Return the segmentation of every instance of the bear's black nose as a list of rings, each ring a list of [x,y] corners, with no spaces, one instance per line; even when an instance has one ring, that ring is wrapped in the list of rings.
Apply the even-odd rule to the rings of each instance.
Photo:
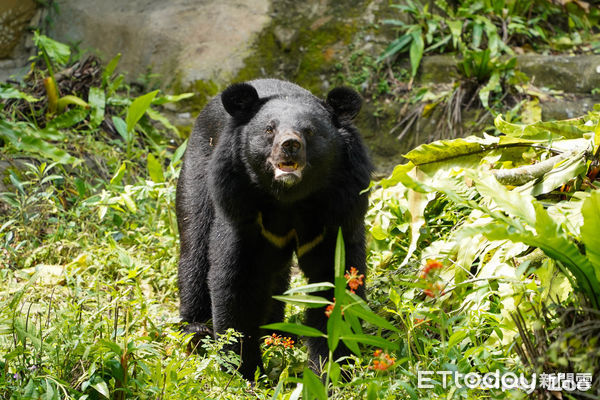
[[[288,138],[281,143],[281,146],[284,152],[289,156],[294,156],[302,147],[302,143],[298,140],[294,138]]]

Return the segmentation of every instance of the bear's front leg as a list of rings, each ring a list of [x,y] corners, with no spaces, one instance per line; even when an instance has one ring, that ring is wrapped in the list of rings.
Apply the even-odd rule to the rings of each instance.
[[[223,223],[217,223],[211,238],[211,266],[208,277],[212,307],[213,326],[216,333],[223,333],[230,327],[243,334],[240,343],[230,346],[228,350],[233,350],[241,355],[241,365],[239,371],[245,379],[254,380],[254,375],[257,367],[262,368],[262,363],[259,342],[260,334],[260,325],[264,324],[270,308],[271,292],[269,287],[270,279],[265,275],[266,271],[256,257],[260,250],[253,241],[250,233],[243,234]]]

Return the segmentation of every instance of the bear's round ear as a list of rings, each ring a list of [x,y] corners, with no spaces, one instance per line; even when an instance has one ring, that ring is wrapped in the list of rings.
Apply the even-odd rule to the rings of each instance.
[[[256,108],[259,103],[259,97],[255,88],[247,83],[237,83],[230,86],[222,92],[221,97],[222,104],[227,112],[238,121],[245,122],[249,120],[256,111]]]
[[[357,115],[361,108],[362,104],[362,98],[354,89],[347,87],[340,87],[332,89],[328,94],[326,101],[327,104],[332,107],[336,115],[343,120],[352,120]]]

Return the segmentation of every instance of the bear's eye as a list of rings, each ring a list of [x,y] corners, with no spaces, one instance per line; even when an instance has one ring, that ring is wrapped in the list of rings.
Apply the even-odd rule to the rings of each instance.
[[[274,133],[274,127],[272,125],[268,125],[265,129],[265,133],[271,135]]]
[[[305,130],[304,128],[304,134],[307,136],[313,136],[314,134],[314,130],[310,128],[306,128]]]

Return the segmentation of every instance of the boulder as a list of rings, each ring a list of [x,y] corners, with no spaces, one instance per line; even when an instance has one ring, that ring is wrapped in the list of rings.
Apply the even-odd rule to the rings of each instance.
[[[132,79],[149,72],[160,74],[162,83],[167,85],[176,81],[184,87],[198,80],[227,81],[242,67],[254,37],[270,20],[269,14],[270,0],[249,0],[242,2],[235,0],[127,0],[57,0],[59,13],[53,16],[54,20],[49,35],[59,41],[77,44],[80,48],[98,50],[102,59],[109,60],[118,53],[122,54],[119,68]]]
[[[30,38],[31,35],[28,29],[31,26],[36,26],[40,18],[41,13],[37,2],[33,0],[2,0],[0,3],[0,83],[14,76],[18,77],[25,74],[27,58],[32,55],[33,47]]]

